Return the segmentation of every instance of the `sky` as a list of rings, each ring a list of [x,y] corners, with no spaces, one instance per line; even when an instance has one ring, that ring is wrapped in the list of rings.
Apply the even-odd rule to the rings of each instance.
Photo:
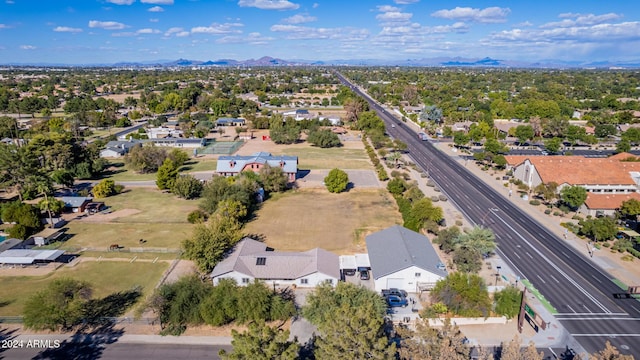
[[[244,60],[266,56],[288,60],[347,60],[370,59],[393,61],[444,57],[485,58],[531,62],[549,60],[589,62],[604,61],[638,61],[640,57],[640,6],[633,1],[617,0],[536,0],[489,1],[423,0],[85,0],[0,0],[0,64],[16,63],[98,64],[186,59],[202,61],[224,59]]]

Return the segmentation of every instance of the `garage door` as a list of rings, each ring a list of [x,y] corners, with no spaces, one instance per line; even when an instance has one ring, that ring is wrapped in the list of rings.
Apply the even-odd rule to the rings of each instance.
[[[392,288],[396,288],[403,289],[404,287],[404,282],[402,278],[388,278],[387,281],[387,289]]]

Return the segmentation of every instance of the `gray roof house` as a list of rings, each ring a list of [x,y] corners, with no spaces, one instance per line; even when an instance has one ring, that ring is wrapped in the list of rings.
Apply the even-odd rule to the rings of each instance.
[[[223,176],[233,176],[243,171],[248,170],[258,172],[267,164],[272,167],[281,167],[283,172],[287,174],[289,182],[294,182],[296,179],[298,160],[298,156],[286,156],[284,155],[274,156],[267,152],[259,152],[248,156],[232,155],[234,156],[219,156],[217,163],[216,173]]]
[[[0,264],[28,265],[35,263],[40,263],[53,262],[66,252],[62,250],[45,250],[23,249],[9,249],[11,250],[6,250],[0,253]]]
[[[429,239],[423,235],[400,226],[396,225],[384,230],[366,236],[366,242],[371,268],[376,290],[380,291],[384,289],[393,288],[403,289],[408,292],[418,292],[431,289],[437,281],[448,276],[443,263],[435,251]]]
[[[239,118],[219,118],[215,121],[216,126],[241,126],[245,125],[245,119]]]
[[[222,279],[234,279],[238,285],[247,285],[257,279],[274,286],[283,287],[287,286],[312,287],[324,282],[328,282],[334,285],[340,280],[339,260],[338,256],[325,250],[318,248],[303,252],[287,252],[275,251],[262,243],[247,237],[240,241],[229,255],[215,267],[210,276],[215,286]]]
[[[87,205],[92,201],[92,197],[72,196],[64,196],[57,199],[63,201],[65,205],[65,209],[67,209],[75,213],[80,213],[84,212]]]
[[[133,147],[140,143],[140,142],[136,140],[130,141],[109,141],[106,145],[105,149],[100,151],[100,157],[105,158],[114,158],[121,157],[127,154],[130,150]]]

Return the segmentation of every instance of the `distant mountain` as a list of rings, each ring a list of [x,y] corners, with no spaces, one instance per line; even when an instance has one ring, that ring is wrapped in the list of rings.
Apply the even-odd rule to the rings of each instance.
[[[259,67],[282,66],[391,66],[414,67],[480,67],[503,68],[593,68],[603,69],[632,68],[640,68],[640,59],[629,61],[596,61],[592,62],[580,61],[567,61],[552,59],[546,59],[534,62],[518,61],[503,59],[494,59],[489,57],[479,58],[445,57],[395,60],[373,59],[347,59],[325,60],[311,60],[297,59],[287,60],[265,56],[258,59],[237,60],[231,59],[205,60],[207,61],[187,59],[127,62],[92,64],[28,63],[10,63],[1,66],[62,67],[114,67],[121,68],[206,67]]]

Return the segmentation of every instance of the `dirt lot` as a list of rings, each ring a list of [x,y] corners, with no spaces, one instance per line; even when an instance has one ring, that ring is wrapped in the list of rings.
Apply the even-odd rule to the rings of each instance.
[[[330,194],[327,190],[317,189],[303,189],[280,195],[268,200],[256,214],[256,219],[247,224],[244,232],[252,234],[263,234],[266,238],[266,243],[277,250],[288,251],[303,251],[318,247],[339,254],[347,254],[366,251],[363,237],[371,233],[402,222],[395,203],[386,190],[361,189],[339,194]]]

